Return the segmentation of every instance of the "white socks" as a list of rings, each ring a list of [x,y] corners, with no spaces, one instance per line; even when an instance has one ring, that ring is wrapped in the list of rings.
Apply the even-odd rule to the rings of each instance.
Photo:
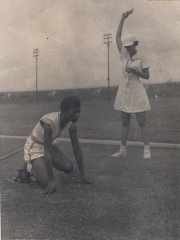
[[[126,150],[126,146],[122,146],[121,144],[120,148],[121,149],[117,152],[111,155],[112,159],[113,158],[125,157],[127,154]],[[152,158],[151,157],[150,146],[148,145],[146,146],[144,146],[144,154],[143,158],[144,160],[148,160]]]
[[[151,157],[150,146],[148,145],[149,146],[144,146],[144,154],[143,159],[145,160],[149,160]]]
[[[126,146],[120,146],[120,150],[117,152],[111,155],[112,158],[125,157],[126,155]]]
[[[150,146],[148,145],[146,146],[144,146],[144,151],[150,151]]]

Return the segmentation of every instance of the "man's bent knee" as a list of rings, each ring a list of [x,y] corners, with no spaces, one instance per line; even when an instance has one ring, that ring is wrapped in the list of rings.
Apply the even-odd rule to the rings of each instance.
[[[64,173],[68,174],[72,172],[73,170],[73,164],[66,164],[66,166],[64,166],[63,171]]]

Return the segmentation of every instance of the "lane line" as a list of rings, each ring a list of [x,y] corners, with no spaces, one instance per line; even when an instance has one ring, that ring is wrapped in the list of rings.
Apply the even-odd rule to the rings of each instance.
[[[120,145],[121,142],[120,141],[112,140],[107,140],[89,139],[79,139],[80,144],[81,143],[88,144],[94,144],[111,145]],[[180,144],[170,143],[155,143],[151,142],[150,145],[151,147],[158,148],[167,148],[178,149],[180,148]],[[4,135],[0,135],[0,139],[10,139],[23,140],[27,138],[27,136],[18,136]],[[142,142],[128,141],[127,144],[129,146],[138,147],[142,147],[143,145],[143,143]],[[56,139],[60,142],[70,142],[70,139],[68,138],[58,138]]]
[[[24,148],[19,149],[11,153],[0,158],[0,162],[1,161],[13,155],[15,155],[15,154],[20,152],[24,150],[23,149]]]

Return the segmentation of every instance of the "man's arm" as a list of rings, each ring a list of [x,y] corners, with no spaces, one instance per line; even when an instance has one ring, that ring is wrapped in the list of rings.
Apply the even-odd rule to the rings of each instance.
[[[81,183],[86,184],[91,183],[86,179],[85,174],[83,160],[82,152],[80,147],[77,135],[77,127],[75,126],[74,128],[69,130],[69,134],[71,141],[74,155],[80,172],[81,178]]]
[[[53,173],[52,158],[52,130],[49,124],[44,124],[44,157],[47,170],[49,177],[49,182],[44,192],[44,194],[51,194],[55,189],[55,178]]]
[[[53,176],[52,160],[52,132],[50,125],[46,124],[44,126],[44,157],[48,173],[48,174],[50,178],[51,179],[52,179],[54,175]]]

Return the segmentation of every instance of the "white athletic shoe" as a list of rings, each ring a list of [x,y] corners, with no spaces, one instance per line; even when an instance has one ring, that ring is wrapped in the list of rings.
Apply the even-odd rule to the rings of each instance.
[[[119,151],[111,155],[112,159],[113,158],[125,157],[127,155],[126,152],[127,151]]]
[[[144,154],[143,159],[146,160],[147,160],[151,159],[151,155],[150,151],[144,151]]]

